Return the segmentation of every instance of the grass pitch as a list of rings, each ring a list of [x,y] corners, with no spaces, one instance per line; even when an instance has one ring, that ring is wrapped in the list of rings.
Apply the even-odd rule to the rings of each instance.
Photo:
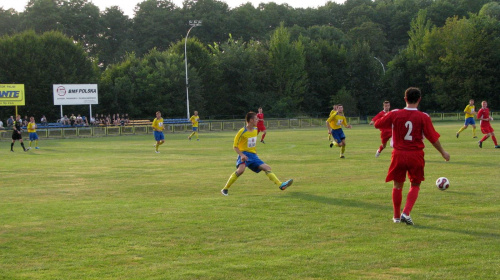
[[[219,192],[235,168],[236,155],[231,147],[236,131],[200,134],[201,141],[187,141],[187,134],[168,134],[159,154],[154,154],[153,135],[39,141],[40,149],[24,153],[17,142],[14,153],[9,152],[10,142],[0,142],[1,169],[0,202],[0,279],[498,279],[500,275],[500,231],[498,170],[500,154],[489,138],[480,150],[469,128],[456,140],[455,133],[462,123],[436,123],[442,145],[451,155],[451,162],[445,162],[431,144],[426,142],[426,179],[412,213],[415,227],[392,223],[391,183],[384,183],[390,159],[390,147],[378,158],[374,157],[379,141],[379,131],[364,124],[345,131],[347,138],[346,159],[339,159],[339,148],[328,148],[326,129],[269,130],[265,145],[259,143],[257,148],[260,158],[270,165],[280,180],[294,178],[294,185],[282,192],[264,175],[246,171],[230,189],[230,196],[224,197]],[[449,190],[439,191],[433,182],[442,175],[452,182]],[[403,192],[405,200],[408,189],[407,183]]]

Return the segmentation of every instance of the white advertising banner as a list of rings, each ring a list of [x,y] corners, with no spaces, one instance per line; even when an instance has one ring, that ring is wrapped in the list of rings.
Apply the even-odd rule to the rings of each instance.
[[[54,84],[53,89],[54,105],[83,105],[98,104],[98,95],[97,84]]]

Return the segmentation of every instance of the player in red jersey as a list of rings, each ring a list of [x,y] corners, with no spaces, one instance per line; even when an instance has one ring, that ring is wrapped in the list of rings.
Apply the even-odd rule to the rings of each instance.
[[[478,112],[477,117],[479,121],[480,119],[480,124],[481,132],[486,135],[484,135],[482,139],[478,142],[479,147],[482,148],[482,143],[491,136],[492,139],[495,145],[495,148],[500,148],[500,147],[497,142],[497,140],[495,136],[493,128],[492,128],[490,123],[493,119],[490,115],[489,109],[487,107],[487,101],[482,101],[482,107]]]
[[[409,225],[413,225],[413,221],[410,217],[410,213],[418,197],[421,181],[424,181],[424,169],[425,163],[423,150],[425,146],[423,142],[424,137],[429,140],[434,147],[438,150],[446,161],[449,161],[450,156],[442,147],[439,141],[440,135],[435,131],[430,117],[426,114],[421,112],[417,109],[421,98],[421,93],[418,88],[410,87],[405,92],[406,108],[399,110],[393,110],[380,119],[375,122],[375,127],[379,129],[385,129],[392,128],[393,133],[392,137],[393,147],[391,162],[385,182],[393,181],[393,186],[392,195],[394,214],[393,219],[395,223],[403,222]],[[407,172],[411,185],[407,197],[405,206],[402,214],[400,209],[402,200],[402,190],[406,177]]]
[[[264,144],[265,144],[264,139],[266,135],[266,128],[264,124],[264,116],[262,107],[260,107],[259,109],[258,107],[258,112],[257,116],[258,118],[257,127],[258,133],[262,132],[264,134],[262,134],[260,142]]]
[[[381,143],[382,143],[378,149],[375,155],[375,157],[379,157],[380,154],[384,148],[385,148],[388,141],[392,136],[392,129],[380,129],[381,133]],[[383,110],[376,115],[371,121],[369,124],[372,125],[379,119],[386,115],[390,110],[390,102],[388,101],[384,101],[383,104]]]

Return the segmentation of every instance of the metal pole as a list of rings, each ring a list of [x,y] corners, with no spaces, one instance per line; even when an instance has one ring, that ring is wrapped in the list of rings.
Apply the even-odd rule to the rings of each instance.
[[[385,72],[385,68],[384,64],[380,61],[381,60],[376,57],[373,57],[382,65],[384,76],[386,71]]]
[[[187,41],[190,31],[196,26],[192,26],[188,31],[185,40],[185,62],[186,80],[186,91],[187,109],[187,119],[191,118],[190,117],[189,104],[189,95],[188,91],[189,86],[188,81],[188,75],[187,56]]]

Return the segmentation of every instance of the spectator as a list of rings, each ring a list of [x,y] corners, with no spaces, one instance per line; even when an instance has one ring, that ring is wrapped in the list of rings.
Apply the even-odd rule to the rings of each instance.
[[[96,125],[96,120],[92,115],[90,118],[90,125],[92,126]]]
[[[42,115],[41,121],[41,125],[44,126],[48,126],[47,120],[45,116],[46,115]]]
[[[69,120],[67,116],[68,115],[63,115],[65,116],[61,118],[60,123],[64,125],[69,125]]]
[[[124,118],[125,120],[125,124],[129,124],[129,118],[128,113],[126,113]]]
[[[78,114],[78,116],[76,118],[76,123],[77,125],[81,125],[83,124],[83,120],[80,114]]]
[[[13,116],[9,116],[11,117],[7,120],[7,126],[8,128],[12,127],[13,123],[14,125],[14,120]]]
[[[71,114],[70,118],[69,119],[71,126],[75,126],[74,125],[76,121],[76,116],[73,115],[75,114]]]
[[[87,116],[81,116],[82,121],[82,125],[87,126],[88,126],[88,121],[86,117]]]
[[[3,123],[0,119],[0,129],[4,129],[3,124]]]
[[[28,125],[29,121],[28,117],[25,115],[24,119],[22,121],[23,126],[26,127]]]

